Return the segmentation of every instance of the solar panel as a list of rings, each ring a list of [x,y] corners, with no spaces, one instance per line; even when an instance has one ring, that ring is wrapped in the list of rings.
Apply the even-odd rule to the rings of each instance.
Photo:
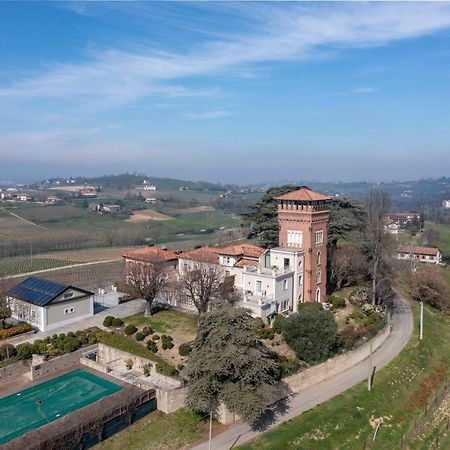
[[[43,307],[60,294],[70,286],[52,281],[47,280],[34,277],[29,277],[10,291],[9,291],[8,295]]]

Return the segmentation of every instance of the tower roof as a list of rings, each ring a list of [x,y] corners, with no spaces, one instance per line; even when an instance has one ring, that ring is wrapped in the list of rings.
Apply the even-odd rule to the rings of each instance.
[[[331,197],[311,190],[306,188],[300,188],[300,189],[284,194],[276,198],[276,200],[284,200],[305,201],[322,201],[331,200]]]

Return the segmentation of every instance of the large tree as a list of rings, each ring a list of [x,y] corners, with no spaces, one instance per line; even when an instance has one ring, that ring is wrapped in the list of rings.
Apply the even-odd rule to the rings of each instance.
[[[335,282],[337,290],[340,290],[343,286],[355,284],[365,278],[367,274],[367,260],[361,249],[356,245],[347,243],[343,243],[332,252],[331,259],[331,263],[330,267],[331,271],[331,279]]]
[[[365,241],[365,247],[370,263],[370,273],[372,281],[372,304],[375,305],[377,300],[377,283],[381,280],[380,271],[383,264],[387,264],[387,257],[392,243],[390,234],[385,231],[385,220],[386,216],[389,211],[391,204],[390,196],[387,192],[379,190],[372,190],[367,194],[366,201]]]
[[[181,288],[185,295],[191,300],[198,312],[198,323],[200,324],[203,315],[208,311],[211,301],[220,297],[224,299],[230,297],[233,289],[233,284],[228,281],[224,276],[223,272],[219,267],[204,263],[198,263],[197,268],[191,271],[188,271],[180,277],[180,282]]]
[[[337,338],[337,326],[332,313],[328,311],[318,308],[315,303],[307,305],[296,314],[291,315],[284,321],[282,333],[284,338],[287,343],[295,352],[298,358],[308,363],[316,363],[327,359],[331,354]]]
[[[152,262],[144,264],[132,264],[129,269],[127,274],[126,281],[130,294],[137,296],[135,297],[143,298],[146,302],[145,316],[152,316],[152,305],[155,299],[168,285],[168,268],[165,262],[156,260]]]
[[[231,411],[235,413],[248,423],[253,423],[264,412],[273,393],[273,386],[279,378],[279,368],[269,351],[256,337],[256,323],[246,309],[229,307],[224,303],[204,315],[202,325],[192,346],[192,351],[182,374],[187,379],[188,387],[187,406],[196,411],[209,412],[214,411],[222,403]]]

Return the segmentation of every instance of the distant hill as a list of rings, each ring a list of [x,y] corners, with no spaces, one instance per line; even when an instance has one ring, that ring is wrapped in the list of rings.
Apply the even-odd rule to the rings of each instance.
[[[105,188],[114,188],[123,190],[130,189],[143,184],[145,180],[156,186],[158,190],[177,190],[184,187],[191,190],[202,191],[224,191],[229,190],[230,186],[217,183],[202,182],[202,181],[197,182],[191,181],[168,178],[153,177],[142,173],[124,173],[115,175],[105,175],[94,177],[76,177],[68,179],[64,178],[53,178],[36,183],[37,186],[49,185],[53,185],[58,182],[62,185],[68,185],[68,180],[75,185],[90,185],[101,186]]]

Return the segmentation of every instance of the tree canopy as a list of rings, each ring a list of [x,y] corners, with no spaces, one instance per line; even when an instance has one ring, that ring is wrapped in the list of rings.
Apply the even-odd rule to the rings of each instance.
[[[188,385],[187,405],[193,410],[207,412],[214,410],[222,403],[230,410],[249,423],[253,423],[264,412],[273,393],[273,386],[279,378],[279,368],[268,349],[256,338],[256,323],[247,310],[242,308],[233,308],[221,303],[218,308],[211,310],[203,316],[201,325],[182,375],[187,379]]]
[[[328,311],[314,307],[312,302],[311,307],[304,307],[299,312],[288,317],[283,324],[283,336],[288,345],[294,350],[298,358],[308,363],[316,363],[327,359],[331,354],[337,339],[337,326],[332,313]]]

